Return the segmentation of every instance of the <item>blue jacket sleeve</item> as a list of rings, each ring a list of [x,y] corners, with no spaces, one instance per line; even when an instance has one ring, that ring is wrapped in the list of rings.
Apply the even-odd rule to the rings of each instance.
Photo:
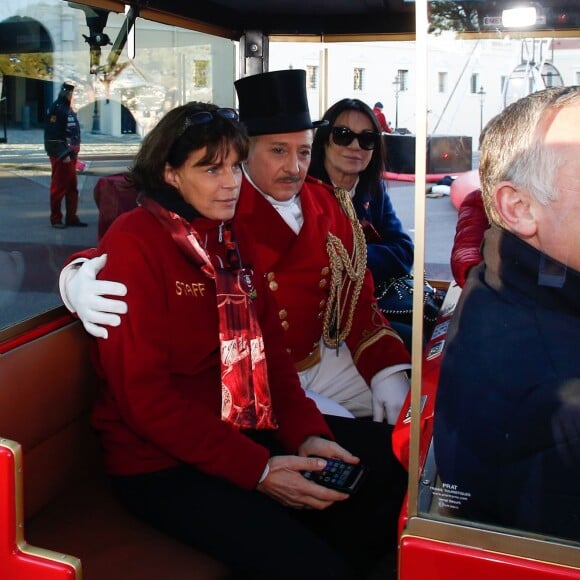
[[[412,270],[413,262],[414,245],[410,237],[403,229],[401,222],[396,214],[386,188],[385,182],[381,179],[380,186],[380,195],[368,200],[368,208],[367,215],[381,239],[367,243],[367,266],[371,270],[375,283],[395,277],[403,276]],[[364,204],[355,203],[359,217],[365,210]]]

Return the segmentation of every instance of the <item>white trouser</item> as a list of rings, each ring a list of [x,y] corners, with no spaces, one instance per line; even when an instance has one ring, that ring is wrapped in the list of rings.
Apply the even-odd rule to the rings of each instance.
[[[356,368],[349,349],[345,343],[341,344],[337,354],[337,350],[326,347],[321,340],[321,361],[312,367],[298,373],[302,387],[306,390],[306,394],[314,400],[321,412],[332,415],[361,417],[366,416],[372,416],[371,390]]]

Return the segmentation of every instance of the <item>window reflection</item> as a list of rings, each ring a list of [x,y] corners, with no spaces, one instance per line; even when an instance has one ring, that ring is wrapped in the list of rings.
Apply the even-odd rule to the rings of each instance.
[[[577,513],[578,495],[571,473],[578,473],[578,466],[559,471],[567,481],[557,489],[566,489],[566,498],[557,497],[556,484],[547,493],[552,495],[550,501],[542,499],[543,506],[550,505],[566,524],[561,527],[540,511],[540,505],[525,505],[526,498],[535,496],[532,487],[544,485],[537,476],[549,461],[556,470],[557,462],[549,452],[545,460],[536,458],[528,478],[518,479],[525,470],[517,471],[524,461],[523,455],[513,458],[502,469],[478,478],[474,466],[477,461],[494,461],[509,444],[494,446],[494,437],[527,435],[526,452],[539,442],[551,439],[539,407],[536,419],[526,415],[527,424],[517,423],[525,414],[523,403],[512,412],[506,422],[520,425],[520,431],[503,426],[478,440],[476,417],[484,413],[482,399],[516,369],[528,365],[536,380],[539,375],[536,370],[549,368],[551,362],[546,351],[529,354],[529,363],[524,362],[523,330],[516,327],[511,317],[491,316],[484,326],[463,318],[462,337],[471,334],[474,348],[463,353],[455,346],[453,365],[472,365],[486,353],[499,355],[502,363],[495,361],[479,371],[479,377],[486,377],[474,392],[471,384],[479,378],[457,381],[453,400],[446,412],[456,425],[465,419],[461,430],[446,433],[447,437],[434,438],[419,479],[418,502],[419,513],[431,519],[466,524],[475,528],[505,531],[505,526],[513,526],[508,532],[524,537],[556,538],[576,544],[580,539],[580,522],[570,511]],[[474,134],[473,168],[479,166],[478,139],[486,124],[509,104],[538,90],[578,84],[577,62],[580,56],[580,45],[575,38],[561,38],[552,30],[533,30],[528,34],[509,34],[502,29],[501,17],[495,14],[500,3],[443,3],[433,3],[428,57],[431,71],[449,70],[450,93],[442,98],[439,91],[429,91],[429,117],[439,117],[436,124],[429,122],[429,132],[433,135],[442,130],[451,135],[460,135],[469,127]],[[543,12],[536,26],[544,28],[556,19],[556,6]],[[487,409],[484,420],[493,423],[505,402],[498,397],[496,405]],[[477,184],[472,183],[453,201],[457,208]],[[573,401],[572,391],[579,392],[566,381],[561,390]],[[546,340],[548,345],[553,336],[572,331],[568,323]],[[575,7],[569,10],[568,21],[580,15]],[[456,35],[454,31],[486,32],[485,35],[468,34]],[[443,417],[444,410],[435,407],[435,419]],[[440,80],[433,71],[432,86],[440,85]],[[493,348],[503,344],[503,358]],[[467,451],[466,439],[478,443]],[[572,364],[571,355],[557,366]],[[430,245],[429,231],[426,232],[426,248]],[[530,391],[536,388],[531,378]],[[471,120],[464,117],[469,109]]]
[[[60,0],[15,0],[3,6],[0,24],[0,273],[0,331],[61,304],[57,286],[58,275],[63,263],[74,251],[96,245],[98,212],[93,195],[94,186],[100,176],[125,171],[141,139],[167,110],[190,100],[215,101],[225,106],[233,106],[234,42],[137,18],[136,57],[130,60],[125,46],[113,53],[113,44],[124,27],[125,15],[87,8],[75,8]],[[43,146],[43,129],[47,108],[54,100],[63,81],[73,82],[76,88],[74,103],[81,125],[82,139],[80,157],[83,169],[78,175],[80,197],[79,213],[90,226],[86,228],[51,229],[49,219],[50,163]]]

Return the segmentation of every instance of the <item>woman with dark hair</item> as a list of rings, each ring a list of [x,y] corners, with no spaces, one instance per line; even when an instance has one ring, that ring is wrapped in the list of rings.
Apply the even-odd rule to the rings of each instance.
[[[121,501],[138,518],[225,563],[237,578],[349,578],[347,555],[338,551],[328,538],[319,519],[322,510],[347,499],[347,495],[307,480],[301,472],[322,469],[330,456],[355,464],[359,460],[337,444],[314,403],[304,395],[291,359],[286,351],[278,316],[264,278],[252,272],[252,238],[231,225],[242,182],[241,164],[248,152],[248,139],[233,110],[200,103],[191,103],[171,110],[144,139],[128,178],[140,192],[139,207],[118,217],[102,239],[96,253],[109,255],[99,277],[119,281],[126,285],[128,310],[122,325],[110,328],[108,340],[96,340],[97,361],[105,383],[93,409],[93,425],[101,435],[107,472]]]
[[[403,229],[402,225],[393,208],[382,174],[384,170],[384,146],[381,136],[381,129],[372,110],[363,102],[357,99],[345,98],[332,105],[322,117],[329,123],[317,129],[312,148],[312,159],[309,171],[310,175],[349,192],[367,241],[367,265],[373,275],[379,307],[381,307],[381,298],[391,278],[397,278],[409,273],[412,269],[414,247],[411,238]],[[409,329],[391,321],[408,345]]]

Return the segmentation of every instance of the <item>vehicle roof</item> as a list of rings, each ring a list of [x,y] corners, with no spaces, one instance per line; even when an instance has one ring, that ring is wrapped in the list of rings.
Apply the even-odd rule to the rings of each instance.
[[[414,4],[408,0],[77,0],[76,4],[84,4],[123,13],[125,4],[138,6],[142,17],[207,32],[237,40],[248,30],[258,30],[267,35],[313,35],[321,37],[329,35],[410,33],[414,31]]]
[[[415,29],[415,0],[77,0],[76,4],[84,4],[123,13],[126,3],[139,8],[141,17],[237,40],[248,30],[257,30],[268,36],[315,36],[325,41],[341,40],[341,36],[353,36],[412,35]],[[513,6],[513,0],[450,0],[431,3],[433,13],[443,14],[453,29],[456,22],[462,31],[479,31],[493,33],[483,22],[488,17],[499,17],[503,8]],[[580,3],[576,0],[539,0],[527,3],[537,6],[544,19],[537,29],[580,28]]]
[[[183,2],[183,0],[151,0],[148,7],[158,5],[187,17],[223,26],[231,30],[236,37],[248,29],[257,29],[268,35],[283,34],[311,34],[316,35],[362,33],[390,33],[414,30],[414,6],[403,0],[207,0],[203,2]]]

